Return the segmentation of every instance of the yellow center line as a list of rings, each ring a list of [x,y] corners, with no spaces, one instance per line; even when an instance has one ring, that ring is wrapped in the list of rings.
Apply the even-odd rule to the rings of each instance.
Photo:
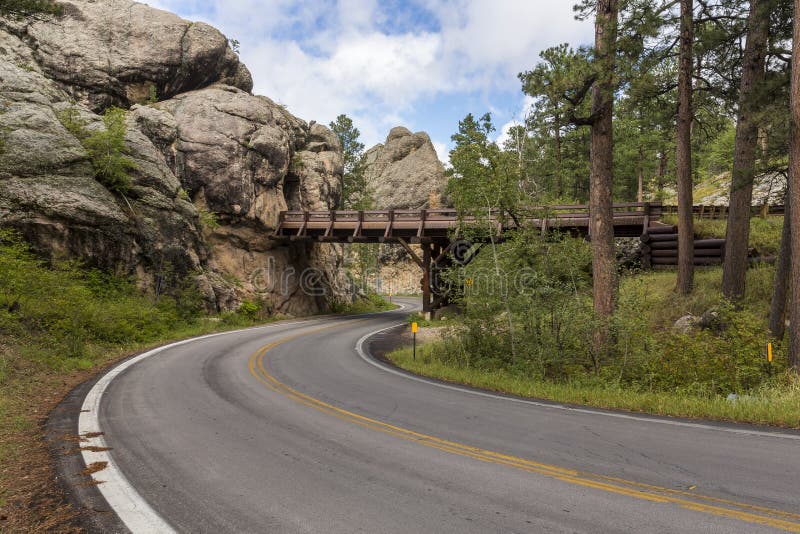
[[[308,407],[351,423],[446,452],[546,476],[569,483],[654,502],[676,504],[686,509],[763,525],[791,532],[800,533],[800,514],[708,496],[680,490],[630,481],[624,479],[563,468],[447,440],[390,424],[342,409],[300,392],[278,380],[265,369],[264,359],[269,351],[282,344],[300,337],[343,326],[361,323],[367,319],[328,326],[280,338],[258,349],[249,359],[248,366],[250,373],[260,382],[272,390]]]

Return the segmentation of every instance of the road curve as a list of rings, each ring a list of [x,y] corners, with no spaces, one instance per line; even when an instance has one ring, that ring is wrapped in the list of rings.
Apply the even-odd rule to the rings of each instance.
[[[102,378],[85,400],[80,425],[83,434],[93,429],[103,433],[86,442],[101,448],[83,453],[87,463],[108,459],[110,466],[93,474],[102,493],[132,530],[195,532],[702,532],[800,532],[800,434],[740,426],[709,425],[575,409],[470,392],[389,372],[356,351],[356,343],[370,333],[403,321],[404,310],[362,317],[322,317],[213,336],[171,346]],[[127,498],[130,510],[118,508]]]

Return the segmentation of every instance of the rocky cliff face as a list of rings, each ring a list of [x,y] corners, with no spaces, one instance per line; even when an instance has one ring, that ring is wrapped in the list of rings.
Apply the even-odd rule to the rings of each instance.
[[[446,183],[443,165],[439,160],[429,137],[425,132],[413,133],[403,127],[395,127],[390,132],[385,143],[377,145],[366,152],[366,179],[373,192],[379,209],[416,209],[432,207],[439,207]]]
[[[340,267],[341,255],[336,249],[297,244],[280,246],[267,239],[283,209],[322,209],[335,204],[342,167],[341,149],[335,135],[323,126],[300,120],[267,98],[251,95],[252,78],[220,32],[204,24],[186,22],[175,15],[126,0],[68,0],[62,17],[39,21],[0,21],[0,225],[17,229],[43,254],[50,257],[80,258],[91,265],[136,275],[142,286],[157,288],[172,276],[192,275],[211,309],[234,309],[243,297],[262,296],[274,311],[296,314],[320,311],[330,298],[346,299]],[[64,110],[77,114],[89,130],[103,128],[101,113],[113,104],[128,109],[125,144],[135,165],[130,192],[124,195],[110,191],[95,179],[91,162],[81,142],[63,125]]]

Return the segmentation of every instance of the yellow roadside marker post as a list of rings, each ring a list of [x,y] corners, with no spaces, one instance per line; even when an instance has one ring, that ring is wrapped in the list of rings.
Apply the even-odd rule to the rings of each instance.
[[[768,369],[768,373],[770,377],[771,375],[772,366],[773,358],[773,347],[771,342],[770,341],[767,345],[767,351]]]
[[[418,323],[416,322],[412,322],[411,327],[413,335],[413,359],[415,362],[416,356],[416,336],[418,329]]]

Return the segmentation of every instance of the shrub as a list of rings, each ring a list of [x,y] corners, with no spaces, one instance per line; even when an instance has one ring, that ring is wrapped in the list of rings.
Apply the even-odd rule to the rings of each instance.
[[[81,118],[77,108],[68,108],[62,111],[58,117],[63,126],[79,140],[86,151],[94,170],[95,178],[113,193],[125,194],[130,190],[131,184],[129,172],[136,169],[134,161],[127,156],[128,150],[125,144],[126,124],[126,111],[112,106],[103,115],[104,128],[92,131],[87,129],[87,123]]]
[[[198,313],[196,296],[198,292],[188,279],[184,284],[185,290],[176,297],[164,298],[157,302],[139,291],[131,279],[95,270],[86,270],[73,261],[48,266],[30,253],[26,244],[15,233],[0,230],[0,336],[27,347],[31,357],[41,358],[53,365],[62,366],[65,359],[79,360],[91,357],[101,347],[146,342],[162,338],[170,332],[189,325]]]

